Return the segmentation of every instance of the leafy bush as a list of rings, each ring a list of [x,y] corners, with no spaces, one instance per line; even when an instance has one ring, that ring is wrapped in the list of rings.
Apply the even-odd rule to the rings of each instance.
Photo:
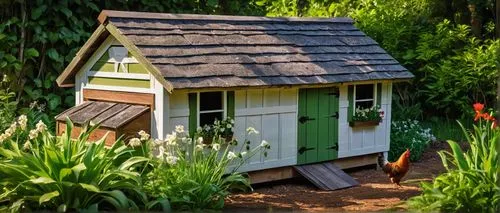
[[[0,196],[0,203],[6,203],[9,211],[41,210],[46,209],[62,211],[70,211],[86,209],[94,211],[99,209],[116,210],[137,210],[139,205],[147,203],[147,196],[141,189],[142,183],[141,174],[135,168],[142,168],[150,159],[140,156],[134,156],[134,149],[126,146],[119,140],[110,148],[104,147],[104,138],[94,143],[87,143],[90,134],[96,127],[84,128],[76,140],[70,138],[73,126],[71,121],[67,121],[66,133],[59,137],[52,136],[46,129],[46,125],[42,122],[37,123],[36,129],[28,130],[26,117],[21,117],[1,136],[0,145],[0,186],[2,190]]]
[[[464,152],[456,142],[449,140],[448,143],[451,148],[452,152],[444,151],[439,152],[443,164],[447,172],[439,176],[431,183],[422,182],[421,186],[423,193],[419,196],[414,197],[409,200],[409,205],[411,208],[430,211],[438,210],[445,212],[500,212],[500,182],[499,178],[500,170],[499,164],[500,160],[499,152],[500,148],[500,130],[491,114],[483,113],[481,105],[476,105],[476,119],[478,122],[474,127],[473,131],[469,132],[462,126],[463,132],[470,146],[470,150]]]
[[[167,136],[165,141],[157,140],[153,142],[158,160],[153,171],[147,175],[147,180],[145,186],[146,191],[154,197],[159,198],[168,198],[174,209],[182,210],[205,209],[221,209],[224,205],[224,199],[229,195],[229,191],[236,189],[242,190],[251,189],[248,179],[242,174],[235,171],[248,159],[258,153],[270,148],[269,144],[264,141],[257,147],[250,149],[250,142],[246,141],[237,153],[234,150],[237,143],[234,139],[228,143],[219,138],[213,141],[210,145],[203,144],[203,138],[199,137],[194,141],[185,133],[182,126],[177,126],[175,131]],[[248,132],[255,132],[252,128]]]
[[[422,127],[420,123],[416,120],[406,120],[404,121],[396,121],[392,122],[391,127],[391,140],[389,154],[388,156],[389,160],[393,161],[397,160],[402,153],[408,148],[411,152],[410,161],[419,161],[425,149],[429,144],[432,141],[436,140],[435,136],[432,134],[430,129],[426,129]]]

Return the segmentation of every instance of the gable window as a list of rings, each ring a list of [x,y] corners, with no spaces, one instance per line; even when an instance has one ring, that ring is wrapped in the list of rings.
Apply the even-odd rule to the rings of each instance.
[[[361,85],[355,85],[354,88],[354,95],[355,93],[354,102],[354,109],[361,108],[359,109],[364,109],[373,107],[375,105],[376,95],[376,89],[375,84],[363,84]]]
[[[226,112],[225,92],[200,92],[198,96],[199,99],[198,104],[199,102],[198,108],[199,106],[198,115],[198,126],[210,125],[216,120],[222,120],[226,117]]]

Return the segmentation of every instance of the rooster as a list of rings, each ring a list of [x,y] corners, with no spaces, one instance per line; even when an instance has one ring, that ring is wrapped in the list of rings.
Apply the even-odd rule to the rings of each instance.
[[[397,184],[395,185],[401,186],[400,183],[401,179],[405,176],[409,169],[410,150],[408,148],[399,158],[396,162],[389,162],[384,158],[382,154],[379,154],[378,159],[378,163],[379,165],[382,169],[389,177],[392,183]]]

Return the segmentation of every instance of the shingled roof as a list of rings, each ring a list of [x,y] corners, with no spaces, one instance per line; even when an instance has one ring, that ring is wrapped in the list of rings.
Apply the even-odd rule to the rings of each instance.
[[[187,15],[109,11],[103,11],[99,18],[102,24],[114,26],[121,35],[126,37],[174,88],[214,88],[256,86],[323,84],[356,81],[410,79],[412,75],[372,39],[355,27],[351,18],[276,18],[233,16]]]

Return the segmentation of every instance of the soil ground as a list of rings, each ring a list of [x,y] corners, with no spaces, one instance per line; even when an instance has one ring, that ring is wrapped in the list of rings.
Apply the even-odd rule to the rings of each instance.
[[[419,183],[422,181],[430,181],[439,174],[444,171],[440,158],[436,152],[448,146],[443,142],[441,143],[436,143],[426,150],[420,162],[411,163],[410,170],[401,183],[402,187],[399,187],[391,183],[388,177],[380,170],[375,170],[374,166],[345,171],[356,179],[360,184],[359,186],[335,191],[321,191],[316,188],[304,178],[299,178],[254,186],[254,191],[250,193],[245,193],[233,194],[227,198],[226,203],[225,212],[271,212],[294,211],[326,211],[330,212],[353,211],[359,211],[363,212],[374,211],[406,211],[405,200],[416,195],[420,194]]]

